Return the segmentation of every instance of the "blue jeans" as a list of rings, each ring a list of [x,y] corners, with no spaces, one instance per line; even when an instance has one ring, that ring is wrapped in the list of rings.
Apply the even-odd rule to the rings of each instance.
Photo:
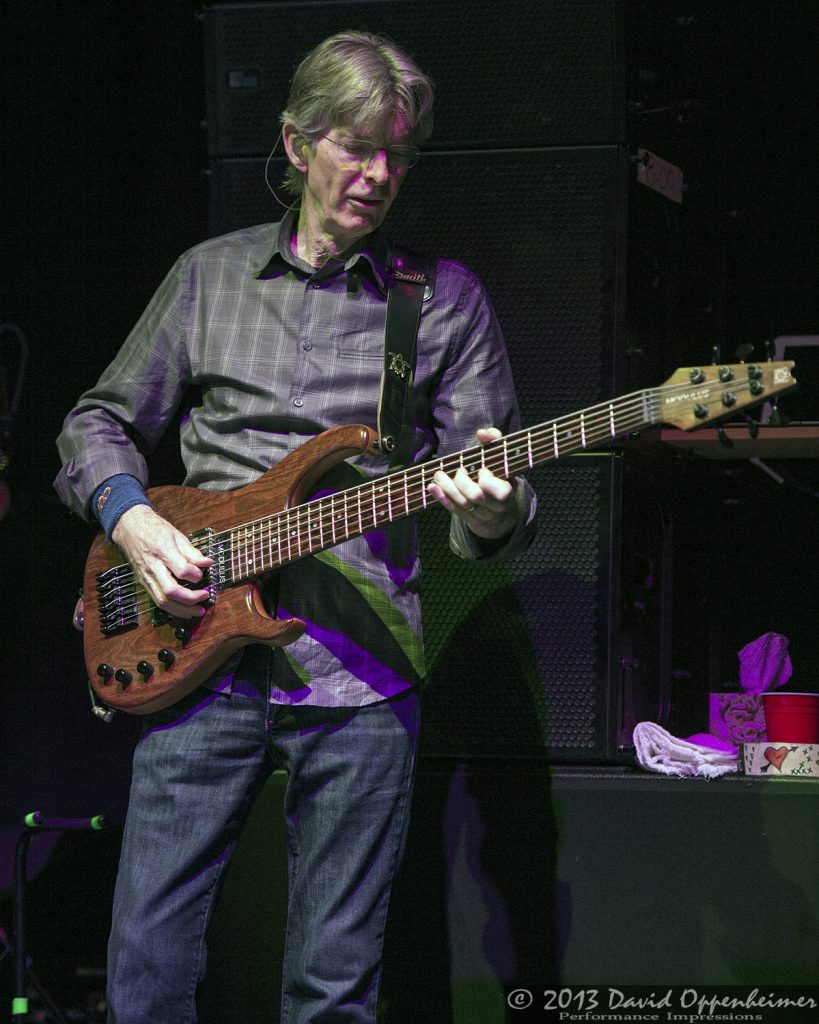
[[[229,695],[201,688],[169,709],[146,717],[145,731],[135,751],[133,779],[116,890],[108,957],[109,1021],[119,1024],[195,1024],[195,993],[206,964],[205,933],[224,870],[255,798],[273,769],[286,769],[285,809],[289,872],[288,913],[283,970],[281,1024],[375,1022],[384,931],[390,888],[404,849],[417,743],[419,707],[416,692],[360,708],[284,707],[267,702],[272,651],[258,646],[247,648]]]

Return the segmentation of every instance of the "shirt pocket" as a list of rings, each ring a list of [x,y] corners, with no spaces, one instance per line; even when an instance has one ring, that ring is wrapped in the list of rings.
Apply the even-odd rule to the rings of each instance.
[[[339,329],[335,334],[334,341],[337,354],[343,358],[374,360],[383,360],[384,344],[384,330],[368,329],[352,326],[347,326]]]

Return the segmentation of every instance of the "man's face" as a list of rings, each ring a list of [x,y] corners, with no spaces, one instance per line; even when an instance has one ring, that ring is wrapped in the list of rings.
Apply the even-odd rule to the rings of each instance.
[[[407,173],[407,148],[410,144],[408,129],[403,118],[397,117],[390,122],[369,132],[333,128],[317,140],[313,150],[306,148],[302,151],[307,166],[305,187],[302,202],[303,212],[323,234],[332,237],[342,252],[382,223]]]

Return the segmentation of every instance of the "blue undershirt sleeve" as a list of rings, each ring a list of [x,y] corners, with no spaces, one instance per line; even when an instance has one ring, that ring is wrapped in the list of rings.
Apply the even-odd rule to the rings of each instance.
[[[92,495],[91,507],[109,541],[116,525],[123,513],[135,505],[144,504],[153,507],[146,495],[141,483],[134,477],[128,474],[116,474],[105,480]]]

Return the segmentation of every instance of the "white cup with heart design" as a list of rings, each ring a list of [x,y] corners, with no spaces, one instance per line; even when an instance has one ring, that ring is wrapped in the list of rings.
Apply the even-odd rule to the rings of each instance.
[[[768,741],[742,744],[742,756],[740,762],[746,775],[763,776],[769,778],[806,778],[819,779],[819,744],[785,743]]]

